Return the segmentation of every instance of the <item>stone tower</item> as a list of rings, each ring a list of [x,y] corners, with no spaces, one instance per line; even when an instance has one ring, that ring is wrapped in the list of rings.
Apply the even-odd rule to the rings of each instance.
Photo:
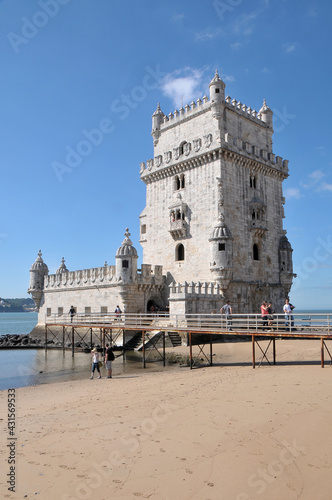
[[[281,311],[285,296],[289,293],[293,279],[292,250],[283,228],[284,202],[281,183],[288,177],[288,161],[276,156],[272,149],[273,127],[273,113],[264,100],[259,112],[225,94],[225,85],[217,71],[209,86],[210,99],[206,96],[166,115],[158,105],[152,117],[153,158],[140,164],[140,176],[146,187],[146,206],[140,216],[140,242],[143,248],[143,261],[163,266],[171,308],[175,312],[209,312],[220,307],[226,298],[232,302],[234,313],[258,312],[261,300],[272,300],[275,310]]]
[[[40,250],[39,251],[38,256],[33,264],[30,269],[30,283],[29,287],[28,292],[32,297],[38,309],[39,310],[43,296],[44,279],[48,274],[48,266],[44,262],[42,258],[42,254]]]

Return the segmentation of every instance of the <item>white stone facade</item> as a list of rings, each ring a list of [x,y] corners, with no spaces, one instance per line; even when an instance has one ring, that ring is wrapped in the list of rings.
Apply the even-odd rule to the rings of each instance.
[[[208,313],[219,310],[226,298],[231,301],[234,313],[250,312],[257,313],[262,300],[272,300],[275,310],[279,312],[290,289],[294,275],[292,267],[292,250],[283,229],[284,205],[282,182],[288,175],[288,161],[274,154],[272,149],[273,113],[264,101],[259,113],[225,94],[225,85],[217,73],[210,84],[210,97],[204,97],[166,116],[158,107],[152,118],[153,158],[140,164],[140,176],[146,187],[146,206],[140,216],[140,242],[143,248],[143,264],[141,270],[137,270],[137,253],[130,240],[128,230],[123,243],[117,252],[115,265],[71,272],[67,270],[63,260],[56,274],[48,276],[48,270],[40,255],[32,267],[29,290],[39,309],[39,322],[43,323],[50,312],[67,312],[72,304],[78,312],[113,312],[117,304],[126,312],[146,312],[152,304],[164,309],[169,306],[171,313]]]

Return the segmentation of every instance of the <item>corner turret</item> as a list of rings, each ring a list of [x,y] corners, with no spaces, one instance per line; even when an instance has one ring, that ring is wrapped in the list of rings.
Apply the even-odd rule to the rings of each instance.
[[[259,111],[259,115],[260,115],[262,121],[265,122],[268,126],[269,127],[273,129],[273,111],[267,106],[265,98],[263,101],[263,105]]]
[[[215,280],[220,286],[223,292],[225,292],[230,282],[232,276],[233,260],[233,239],[230,231],[224,222],[222,214],[220,213],[218,223],[213,230],[209,241],[211,245],[211,257],[210,268]]]
[[[160,130],[160,125],[163,123],[164,115],[160,107],[160,104],[158,103],[156,111],[153,113],[152,118],[152,130],[151,134],[153,138],[154,142],[154,146],[156,146],[158,142],[161,133]]]
[[[209,85],[210,93],[210,98],[212,114],[214,118],[219,119],[221,118],[222,106],[224,102],[225,98],[225,84],[219,76],[217,69],[215,75],[215,76]]]
[[[133,246],[130,236],[129,229],[126,227],[125,238],[122,243],[121,247],[117,250],[116,257],[116,280],[122,280],[123,284],[133,283],[137,281],[137,260],[138,258],[136,249]]]
[[[43,293],[44,281],[44,277],[47,275],[49,271],[47,266],[44,262],[42,258],[42,254],[39,249],[38,257],[34,263],[31,267],[30,272],[30,284],[28,292],[32,297],[35,303],[37,308],[39,309]]]

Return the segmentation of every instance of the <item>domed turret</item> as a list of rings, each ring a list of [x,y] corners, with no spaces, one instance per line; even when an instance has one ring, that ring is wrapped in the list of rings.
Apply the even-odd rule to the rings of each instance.
[[[259,111],[259,113],[261,116],[261,120],[267,124],[270,128],[273,128],[273,114],[272,110],[268,107],[265,98],[263,101],[263,105]]]
[[[31,295],[38,309],[39,308],[43,292],[44,282],[44,276],[48,274],[49,271],[47,266],[44,262],[42,258],[42,254],[40,250],[39,251],[38,256],[36,260],[31,267],[30,272],[30,285],[28,291]]]
[[[160,104],[158,103],[156,111],[153,113],[152,118],[152,130],[151,134],[153,138],[154,142],[154,146],[156,146],[158,142],[161,133],[160,130],[160,125],[163,123],[164,115],[160,107]]]
[[[57,268],[56,274],[60,274],[68,271],[69,270],[66,268],[64,256],[61,261],[61,263],[58,269]]]
[[[213,118],[220,119],[222,111],[222,105],[225,99],[225,84],[219,76],[217,69],[215,75],[215,76],[209,85],[210,93],[210,99]]]
[[[121,245],[118,249],[115,257],[116,259],[116,278],[123,281],[123,283],[128,283],[135,282],[137,278],[137,258],[138,260],[137,252],[130,239],[130,235],[128,227],[126,228],[125,237]]]

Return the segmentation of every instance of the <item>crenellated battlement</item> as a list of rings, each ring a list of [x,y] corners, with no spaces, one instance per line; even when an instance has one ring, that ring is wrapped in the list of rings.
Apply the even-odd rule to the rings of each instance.
[[[85,288],[98,287],[109,285],[117,285],[122,283],[122,279],[116,276],[116,266],[112,265],[106,265],[102,267],[86,269],[74,271],[68,271],[45,276],[44,283],[44,291],[53,291],[59,289]],[[164,280],[162,273],[162,266],[157,265],[153,267],[148,264],[142,264],[142,269],[137,271],[137,275],[133,281],[139,284],[150,285],[159,285],[163,284]]]
[[[170,292],[173,299],[193,296],[194,295],[201,298],[208,296],[208,298],[215,297],[216,299],[220,299],[224,296],[221,288],[218,283],[214,282],[192,282],[176,283],[174,282],[169,285]]]
[[[191,164],[193,160],[199,163],[199,159],[202,158],[201,164],[205,162],[206,153],[211,154],[213,150],[211,147],[213,140],[212,134],[208,134],[186,143],[183,147],[183,153],[180,155],[179,147],[173,148],[173,151],[167,151],[148,160],[140,163],[140,174],[142,179],[149,174],[171,167],[181,160],[181,164],[187,161]],[[230,133],[226,132],[224,136],[221,147],[252,159],[269,166],[280,171],[286,176],[288,176],[288,160],[274,154],[248,141],[244,141],[239,137],[235,137]],[[220,147],[217,151],[221,152]]]

